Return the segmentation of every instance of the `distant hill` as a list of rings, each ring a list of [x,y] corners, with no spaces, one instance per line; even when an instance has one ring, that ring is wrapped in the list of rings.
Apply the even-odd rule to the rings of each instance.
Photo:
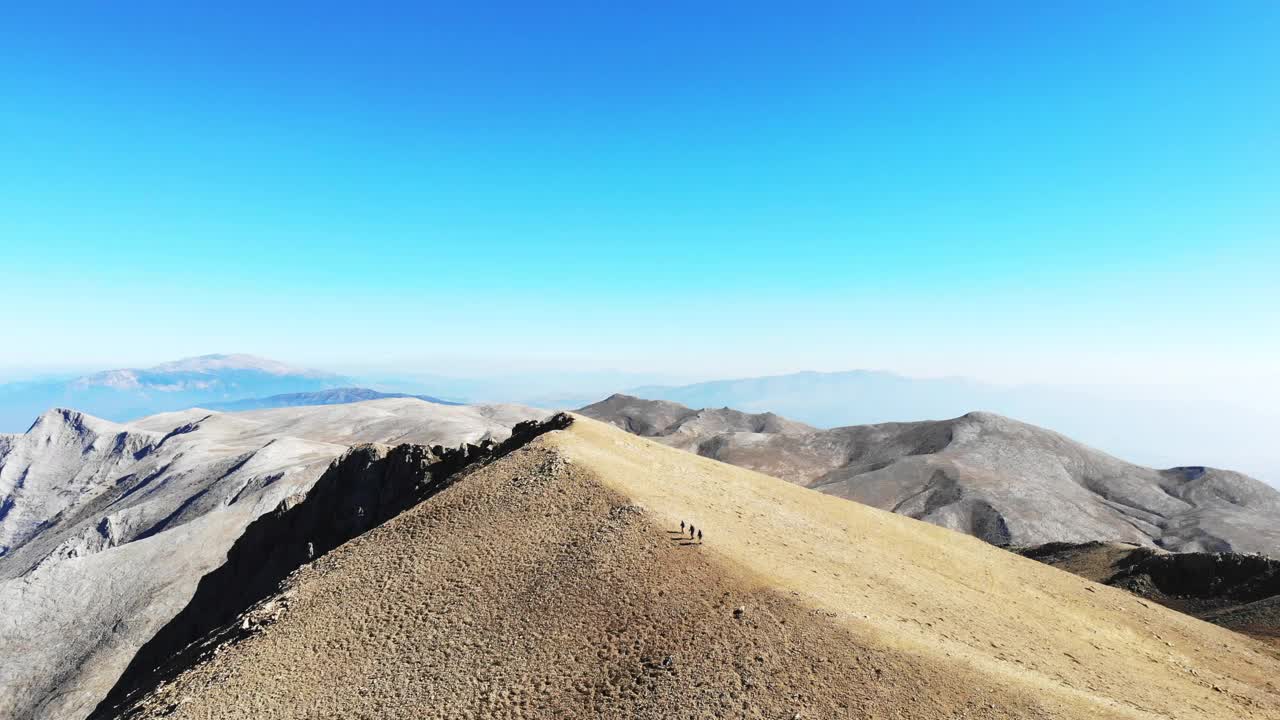
[[[348,387],[310,392],[281,394],[263,398],[251,398],[227,402],[204,404],[205,408],[226,412],[233,412],[290,407],[345,404],[380,399],[411,398],[442,405],[461,405],[462,403],[452,402],[431,396],[400,393],[385,393],[366,388]]]
[[[975,407],[995,407],[993,403],[983,401],[1007,393],[1005,389],[986,385],[963,378],[911,378],[884,371],[854,370],[841,372],[802,372],[782,375],[718,380],[679,386],[651,385],[628,389],[626,394],[644,398],[666,400],[697,408],[730,407],[747,412],[775,412],[822,428],[893,419],[937,418],[957,415]]]
[[[971,413],[948,420],[862,425],[820,430],[771,414],[750,414],[728,409],[693,410],[675,403],[615,395],[578,412],[678,448],[769,474],[801,485],[974,535],[995,544],[1034,545],[1051,542],[1120,541],[1178,551],[1257,552],[1280,558],[1280,491],[1237,472],[1201,467],[1185,467],[1157,470],[1125,462],[1054,432],[991,413]]]
[[[821,428],[892,422],[952,418],[976,409],[998,413],[1063,433],[1112,454],[1154,467],[1200,464],[1239,468],[1280,488],[1280,451],[1269,433],[1280,421],[1280,407],[1261,402],[1242,404],[1206,391],[1189,392],[1187,387],[1056,385],[1052,384],[996,385],[961,377],[914,378],[883,371],[855,370],[838,372],[801,372],[781,375],[719,380],[683,385],[647,385],[616,389],[631,396],[676,402],[694,408],[730,407],[749,413],[771,412]]]
[[[0,384],[0,432],[23,432],[35,418],[53,407],[71,407],[94,416],[113,421],[124,421],[157,413],[252,398],[348,387],[354,384],[349,377],[294,367],[276,361],[244,354],[217,354],[189,358],[142,369],[127,368],[105,371],[67,380]]]

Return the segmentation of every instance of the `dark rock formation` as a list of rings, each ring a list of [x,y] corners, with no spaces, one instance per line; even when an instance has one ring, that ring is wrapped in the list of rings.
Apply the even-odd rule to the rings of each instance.
[[[1189,553],[1170,553],[1151,548],[1112,543],[1093,542],[1081,544],[1057,543],[1014,549],[1025,556],[1101,583],[1121,588],[1175,610],[1239,631],[1280,644],[1280,560],[1254,554],[1193,552]]]
[[[196,642],[213,631],[236,632],[229,624],[256,603],[274,592],[292,571],[445,488],[468,470],[503,456],[547,432],[567,427],[573,420],[563,412],[544,421],[528,421],[516,424],[509,439],[500,444],[489,441],[449,448],[403,444],[390,449],[372,444],[355,447],[336,460],[305,496],[295,496],[250,524],[228,553],[226,563],[203,578],[189,604],[138,651],[121,678],[91,717],[105,716],[133,692],[162,681],[198,659],[210,644]]]

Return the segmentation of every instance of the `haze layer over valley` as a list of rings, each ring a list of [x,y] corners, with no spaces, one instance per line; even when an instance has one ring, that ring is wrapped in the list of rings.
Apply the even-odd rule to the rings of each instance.
[[[127,421],[155,413],[197,407],[228,411],[348,402],[387,397],[415,397],[437,403],[515,403],[548,408],[580,407],[615,393],[673,401],[692,407],[729,407],[751,413],[772,412],[820,428],[956,417],[972,411],[990,411],[1056,431],[1109,453],[1148,466],[1208,465],[1232,468],[1275,485],[1280,482],[1280,453],[1268,430],[1280,422],[1280,396],[1270,403],[1264,387],[1250,394],[1251,403],[1223,397],[1207,388],[1193,393],[1186,387],[1036,384],[996,385],[959,377],[919,378],[881,371],[811,372],[707,381],[681,385],[654,382],[660,374],[636,372],[535,369],[471,375],[347,368],[341,373],[302,369],[290,364],[246,354],[202,355],[160,364],[148,369],[106,370],[59,382],[37,381],[0,383],[0,432],[21,432],[49,406],[71,407],[112,421]]]

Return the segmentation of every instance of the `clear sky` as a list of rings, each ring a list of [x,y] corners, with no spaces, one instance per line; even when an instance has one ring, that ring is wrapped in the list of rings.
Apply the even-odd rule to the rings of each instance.
[[[1280,344],[1280,2],[711,3],[309,3],[61,2],[13,4],[0,19],[0,367],[133,366],[206,352],[250,352],[306,365],[410,367],[459,373],[520,363],[720,375],[875,367],[922,375],[961,374],[998,382],[1156,382],[1234,389],[1247,399],[1261,385],[1275,390]]]

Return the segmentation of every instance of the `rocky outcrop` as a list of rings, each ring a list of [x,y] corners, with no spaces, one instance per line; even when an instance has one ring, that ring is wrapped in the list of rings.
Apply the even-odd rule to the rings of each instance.
[[[1280,561],[1263,556],[1232,553],[1161,553],[1145,548],[1134,553],[1131,562],[1110,583],[1152,596],[1167,598],[1164,604],[1172,606],[1179,604],[1200,614],[1208,610],[1257,601],[1280,593]]]
[[[354,448],[335,461],[305,495],[288,498],[273,511],[251,523],[228,553],[225,564],[203,578],[189,603],[139,651],[95,715],[110,716],[112,709],[142,688],[150,687],[200,658],[210,642],[196,643],[205,635],[221,628],[224,633],[250,629],[231,622],[278,589],[280,582],[294,570],[444,489],[462,474],[517,449],[542,434],[567,427],[573,420],[563,412],[544,421],[528,421],[515,426],[509,439],[499,444],[490,440],[453,448],[404,444],[393,448],[368,444]]]
[[[727,409],[693,410],[673,403],[617,395],[579,410],[582,414],[690,452],[766,473],[814,489],[974,535],[994,544],[1034,545],[1049,542],[1115,541],[1179,551],[1224,552],[1259,552],[1280,558],[1280,492],[1246,475],[1212,468],[1190,467],[1157,470],[1128,463],[1053,432],[992,413],[978,412],[947,420],[852,426],[820,430],[770,414],[751,415]]]
[[[1054,543],[1014,550],[1025,556],[1102,583],[1121,588],[1165,606],[1220,625],[1280,644],[1280,560],[1254,554],[1193,552],[1171,553],[1152,548],[1110,543],[1092,542],[1080,544]]]
[[[0,436],[0,507],[8,508],[0,522],[0,533],[10,547],[0,562],[0,718],[74,720],[85,717],[117,681],[136,652],[189,603],[201,578],[224,564],[229,549],[258,517],[275,511],[290,497],[305,495],[333,461],[355,444],[421,444],[434,463],[460,463],[509,436],[512,425],[547,413],[517,406],[442,406],[405,398],[362,403],[269,410],[235,415],[198,410],[155,416],[121,426],[70,410],[49,411],[24,435]],[[349,498],[366,513],[383,514],[378,496]]]

